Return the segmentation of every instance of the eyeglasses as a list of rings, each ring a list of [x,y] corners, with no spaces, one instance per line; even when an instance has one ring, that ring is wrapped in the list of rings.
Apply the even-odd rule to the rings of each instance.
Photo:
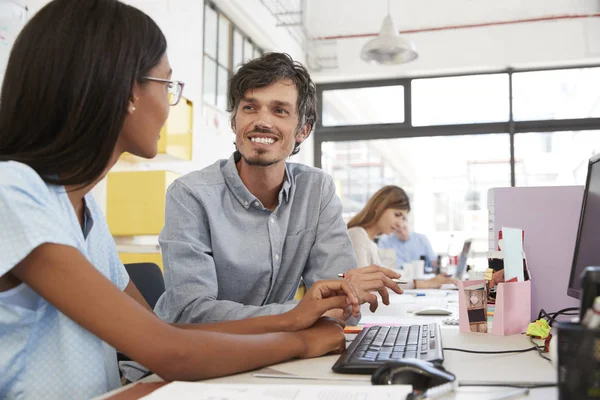
[[[173,106],[177,105],[180,100],[185,83],[181,81],[175,81],[159,78],[145,76],[141,79],[158,82],[167,83],[168,90],[169,96],[169,105]]]

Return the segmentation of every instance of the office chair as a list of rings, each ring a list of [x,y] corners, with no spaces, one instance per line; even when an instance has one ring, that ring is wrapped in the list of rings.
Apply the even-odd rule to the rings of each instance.
[[[161,295],[165,292],[165,287],[163,275],[158,265],[154,263],[145,262],[147,263],[136,263],[124,264],[125,267],[131,279],[149,305],[153,310]]]
[[[164,277],[160,268],[157,264],[147,262],[145,263],[134,263],[124,264],[130,278],[153,310],[159,298],[165,291]],[[120,352],[117,352],[117,358],[118,362],[125,361],[131,361],[126,355]]]

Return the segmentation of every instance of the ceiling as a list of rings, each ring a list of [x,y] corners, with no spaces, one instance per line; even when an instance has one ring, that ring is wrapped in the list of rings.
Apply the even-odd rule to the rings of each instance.
[[[303,16],[306,41],[307,62],[317,82],[360,80],[498,70],[509,68],[544,67],[600,63],[600,0],[506,0],[502,1],[478,0],[390,0],[390,11],[398,30],[415,43],[419,56],[418,60],[399,66],[381,66],[364,63],[359,57],[361,47],[378,33],[387,10],[387,0],[303,0]]]
[[[506,21],[562,15],[592,14],[599,11],[599,2],[594,0],[505,0],[501,1],[479,0],[390,0],[390,13],[400,31]],[[374,33],[379,31],[383,18],[387,13],[387,0],[306,0],[306,26],[312,37],[324,37],[341,35]]]

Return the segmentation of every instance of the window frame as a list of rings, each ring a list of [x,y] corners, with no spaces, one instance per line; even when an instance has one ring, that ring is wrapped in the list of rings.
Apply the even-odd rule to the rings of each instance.
[[[585,118],[550,120],[539,120],[517,121],[513,120],[513,74],[524,72],[563,70],[600,67],[598,64],[543,68],[517,69],[510,68],[468,73],[408,77],[404,78],[362,81],[327,83],[316,84],[317,96],[318,120],[313,133],[314,139],[314,146],[313,153],[315,166],[321,169],[322,151],[322,142],[349,141],[357,141],[373,139],[386,139],[435,136],[472,135],[490,134],[504,132],[509,134],[510,142],[510,178],[511,186],[515,186],[515,134],[533,132],[551,132],[597,130],[600,125],[600,118]],[[509,113],[508,120],[499,122],[454,124],[446,125],[412,126],[412,81],[422,79],[472,76],[477,75],[487,75],[503,73],[508,74],[508,86]],[[394,85],[404,85],[404,122],[400,123],[354,125],[322,126],[323,102],[323,92],[329,90],[339,90]]]
[[[234,40],[235,32],[239,33],[242,38],[242,62],[248,59],[244,53],[248,42],[251,46],[252,52],[250,59],[258,52],[259,55],[264,53],[264,49],[260,47],[224,13],[210,0],[204,0],[203,27],[203,38],[202,79],[202,96],[203,102],[223,111],[227,111],[218,106],[219,90],[218,83],[220,68],[224,68],[227,72],[227,82],[236,71],[236,65],[234,63]],[[216,42],[216,53],[214,57],[206,53],[207,36],[206,33],[206,8],[212,9],[216,14],[216,30],[215,34]],[[205,84],[204,75],[206,58],[215,63],[215,77],[214,75],[215,89],[214,98],[212,102],[208,102],[205,97]],[[228,37],[228,45],[227,66],[219,62],[220,54],[220,31],[221,17],[223,17],[229,22]],[[228,82],[226,90],[228,90]]]

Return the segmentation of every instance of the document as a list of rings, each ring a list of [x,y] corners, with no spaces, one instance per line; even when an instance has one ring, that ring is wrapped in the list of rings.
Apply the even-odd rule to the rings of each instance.
[[[214,384],[195,382],[173,382],[142,398],[146,400],[164,400],[169,399],[192,400],[397,400],[403,398],[412,391],[411,386],[405,385],[362,386],[356,385],[283,385],[261,384]]]
[[[502,242],[502,249],[504,256],[504,269],[505,281],[508,281],[516,277],[518,282],[524,282],[523,253],[523,243],[522,239],[523,235],[523,230],[515,228],[502,227],[502,231],[503,237]]]

